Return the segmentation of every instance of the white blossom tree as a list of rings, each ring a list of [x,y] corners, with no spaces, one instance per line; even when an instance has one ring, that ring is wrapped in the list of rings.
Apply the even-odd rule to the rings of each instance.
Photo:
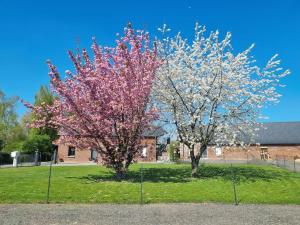
[[[280,79],[289,74],[289,70],[283,70],[280,66],[280,62],[275,54],[267,63],[265,67],[260,68],[250,53],[254,45],[242,52],[234,54],[231,44],[231,32],[225,35],[224,39],[220,40],[219,32],[215,31],[206,36],[206,28],[195,24],[195,35],[192,41],[183,38],[180,33],[173,37],[165,37],[167,29],[165,25],[160,30],[163,34],[163,39],[157,41],[159,55],[163,60],[163,65],[158,69],[153,94],[158,107],[165,116],[165,120],[175,125],[179,140],[189,148],[192,168],[192,176],[196,176],[200,158],[209,144],[224,145],[242,145],[247,144],[242,136],[248,136],[249,143],[255,132],[258,127],[257,119],[262,116],[262,110],[265,106],[277,103],[280,97],[276,87],[280,86]]]

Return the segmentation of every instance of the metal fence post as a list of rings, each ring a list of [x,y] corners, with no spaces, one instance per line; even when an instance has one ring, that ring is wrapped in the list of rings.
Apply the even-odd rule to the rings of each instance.
[[[52,163],[53,159],[52,161],[53,155],[51,158],[49,170],[48,183],[47,196],[46,203],[49,204],[49,199],[50,191],[51,181],[52,167]]]
[[[286,157],[284,155],[283,159],[284,157],[284,167],[286,167]]]
[[[296,156],[295,158],[294,156],[293,161],[294,172],[296,172]]]
[[[141,164],[140,173],[140,185],[141,183],[140,188],[140,204],[143,205],[143,164]]]
[[[234,172],[232,163],[231,162],[231,167],[232,177],[233,191],[234,195],[234,199],[235,205],[238,205],[237,196],[236,192],[236,188],[235,179],[236,181],[235,177],[235,173]]]
[[[39,157],[39,151],[37,150],[35,151],[34,162],[35,166],[38,166],[39,164],[39,159],[38,161]]]

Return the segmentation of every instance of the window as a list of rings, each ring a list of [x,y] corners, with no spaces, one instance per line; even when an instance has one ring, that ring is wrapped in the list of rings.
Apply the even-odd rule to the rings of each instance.
[[[147,157],[147,147],[143,147],[142,149],[141,156],[143,157]]]
[[[269,158],[268,148],[266,147],[261,147],[260,150],[261,159],[264,160],[268,160]]]
[[[68,153],[68,157],[75,157],[75,147],[73,147],[69,146]]]
[[[221,156],[222,154],[222,148],[221,147],[217,147],[216,146],[215,151],[216,156]]]

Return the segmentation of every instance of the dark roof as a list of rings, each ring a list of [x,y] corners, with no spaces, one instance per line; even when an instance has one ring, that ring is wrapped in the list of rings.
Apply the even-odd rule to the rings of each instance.
[[[143,134],[144,137],[158,137],[162,136],[166,133],[164,129],[158,126],[151,126],[151,127],[145,130]]]
[[[300,144],[300,122],[267,122],[269,123],[264,123],[262,124],[263,128],[260,128],[255,137],[255,143],[260,143],[261,145],[266,144]]]

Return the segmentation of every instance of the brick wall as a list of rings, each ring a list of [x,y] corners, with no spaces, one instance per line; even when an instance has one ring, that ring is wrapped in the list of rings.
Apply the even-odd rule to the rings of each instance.
[[[57,155],[58,162],[75,163],[83,163],[92,162],[91,157],[91,150],[86,149],[82,149],[76,148],[74,158],[73,156],[69,157],[68,154],[69,146],[67,145],[58,145],[58,157]],[[147,150],[146,157],[142,157],[139,153],[135,159],[135,161],[148,162],[155,162],[156,160],[156,138],[152,138],[150,137],[142,140],[142,145],[147,148]],[[98,158],[98,161],[101,165],[101,158]]]
[[[150,138],[144,139],[142,141],[142,145],[147,148],[147,152],[146,157],[142,157],[139,153],[135,159],[135,161],[144,162],[156,162],[156,138],[152,137],[154,138]]]
[[[210,159],[261,159],[261,148],[266,148],[270,159],[276,159],[276,155],[291,157],[295,157],[295,156],[300,158],[300,145],[263,145],[259,146],[252,146],[243,148],[241,147],[222,147],[222,153],[220,156],[216,156],[215,149],[215,147],[213,146],[208,147],[207,154],[207,158]],[[185,160],[190,159],[189,152],[188,148],[182,144],[180,146],[180,159]],[[199,149],[198,145],[195,149]]]
[[[81,163],[92,162],[91,158],[90,160],[91,155],[91,151],[77,148],[75,148],[75,156],[68,156],[68,152],[69,146],[67,145],[58,145],[58,158],[57,156],[58,162],[63,162],[70,163],[74,162],[75,163]]]

